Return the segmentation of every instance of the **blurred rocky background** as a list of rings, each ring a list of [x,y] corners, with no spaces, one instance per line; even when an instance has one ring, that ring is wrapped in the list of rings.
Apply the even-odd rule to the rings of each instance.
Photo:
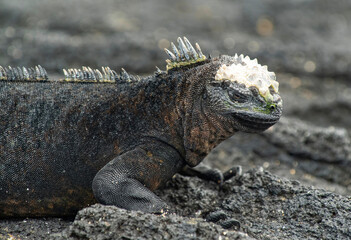
[[[100,239],[124,237],[146,239],[152,236],[156,238],[171,238],[244,239],[254,238],[261,239],[322,239],[351,239],[351,138],[351,0],[291,0],[287,1],[267,0],[175,0],[117,0],[86,1],[68,0],[55,1],[41,0],[0,0],[0,65],[32,66],[40,64],[54,77],[62,77],[62,68],[88,66],[95,68],[107,66],[118,71],[122,66],[129,72],[141,75],[152,73],[157,66],[164,70],[166,55],[162,50],[179,36],[186,36],[192,42],[198,42],[205,53],[215,56],[222,54],[232,55],[236,53],[248,55],[276,72],[284,105],[284,116],[278,124],[262,134],[239,134],[221,144],[205,159],[205,164],[224,170],[236,165],[242,165],[246,175],[232,181],[222,188],[196,180],[177,176],[159,194],[171,204],[177,214],[163,219],[153,215],[144,215],[103,207],[98,205],[80,212],[72,225],[73,219],[33,219],[0,221],[0,237],[12,236],[24,239],[46,239],[49,233],[54,238],[95,238],[99,235]],[[121,228],[121,219],[131,219],[127,228]]]

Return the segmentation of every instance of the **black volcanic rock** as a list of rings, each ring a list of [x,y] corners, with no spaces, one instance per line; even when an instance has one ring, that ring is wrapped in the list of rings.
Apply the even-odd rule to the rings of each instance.
[[[219,187],[218,185],[201,180],[177,175],[169,183],[167,187],[159,191],[160,196],[171,204],[171,209],[176,213],[165,215],[146,214],[141,212],[128,211],[111,206],[105,206],[98,204],[82,210],[78,213],[74,222],[64,233],[51,236],[55,238],[66,237],[70,239],[197,239],[251,239],[245,233],[254,238],[263,239],[345,239],[351,238],[351,203],[350,198],[325,191],[303,186],[298,182],[280,178],[260,169],[251,170]]]

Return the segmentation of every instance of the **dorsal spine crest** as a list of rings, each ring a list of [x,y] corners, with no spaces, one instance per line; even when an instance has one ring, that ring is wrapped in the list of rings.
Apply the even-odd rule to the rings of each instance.
[[[63,69],[64,78],[57,80],[49,80],[47,72],[44,68],[39,65],[27,68],[25,67],[10,67],[12,66],[4,67],[0,66],[0,81],[12,81],[35,82],[64,82],[87,83],[113,83],[134,82],[142,80],[139,76],[135,76],[128,74],[122,67],[120,74],[113,70],[108,67],[102,67],[101,70],[97,69],[92,69],[92,68],[83,66],[81,69],[72,68],[68,69]]]
[[[44,68],[39,65],[37,65],[37,66],[29,68],[22,67],[22,69],[19,67],[10,67],[12,66],[4,67],[0,66],[0,80],[11,81],[35,81],[39,82],[46,81],[48,80],[48,76],[46,71]]]
[[[166,54],[171,58],[166,60],[167,64],[167,70],[180,67],[189,65],[204,61],[206,60],[206,58],[203,54],[200,47],[197,42],[195,45],[196,49],[196,50],[185,36],[182,40],[179,36],[177,40],[178,44],[178,48],[175,46],[173,42],[171,42],[171,47],[172,51],[171,51],[166,48],[164,49],[166,53]]]
[[[122,68],[120,74],[108,67],[102,67],[101,70],[83,66],[82,69],[62,69],[65,77],[62,81],[66,82],[89,83],[89,82],[94,83],[113,83],[132,82],[139,81],[141,77],[131,75],[127,73],[125,69]]]

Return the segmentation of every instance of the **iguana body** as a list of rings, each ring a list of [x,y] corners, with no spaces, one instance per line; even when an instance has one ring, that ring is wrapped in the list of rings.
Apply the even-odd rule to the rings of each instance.
[[[148,212],[161,212],[166,209],[166,204],[152,192],[186,166],[196,166],[208,153],[214,147],[237,131],[259,132],[265,129],[277,122],[281,114],[281,100],[276,90],[269,86],[271,94],[266,99],[258,94],[259,87],[250,90],[240,79],[228,81],[228,77],[218,72],[221,66],[236,63],[245,66],[243,57],[223,57],[206,60],[199,49],[194,53],[186,40],[186,47],[181,42],[178,50],[171,53],[167,72],[157,72],[152,76],[141,79],[130,76],[123,70],[121,76],[107,68],[105,73],[85,68],[81,70],[65,70],[65,80],[49,80],[41,67],[34,71],[12,69],[0,70],[0,139],[0,216],[40,216],[71,215],[81,208],[93,203],[97,200],[102,203],[115,205],[123,208]],[[237,104],[227,103],[228,96],[233,101],[238,98]],[[233,83],[241,91],[231,92]],[[249,92],[252,96],[239,99]],[[235,106],[244,103],[240,108]]]

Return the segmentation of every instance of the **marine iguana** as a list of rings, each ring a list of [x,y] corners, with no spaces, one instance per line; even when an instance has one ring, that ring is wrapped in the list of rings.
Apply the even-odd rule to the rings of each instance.
[[[126,209],[157,213],[167,209],[167,204],[152,192],[178,172],[191,173],[217,181],[223,181],[234,175],[234,170],[213,178],[213,171],[202,172],[193,168],[217,145],[238,131],[251,132],[261,132],[278,122],[282,111],[282,103],[275,74],[248,57],[241,55],[206,58],[197,43],[194,48],[186,37],[177,39],[178,47],[171,43],[171,50],[164,49],[169,56],[166,72],[158,69],[153,75],[142,78],[128,74],[123,68],[119,75],[108,67],[102,68],[102,72],[88,68],[63,70],[65,78],[60,80],[49,79],[45,69],[40,66],[34,68],[0,67],[0,217],[25,216],[59,216],[75,214],[79,209],[97,201],[104,204],[113,205]]]

